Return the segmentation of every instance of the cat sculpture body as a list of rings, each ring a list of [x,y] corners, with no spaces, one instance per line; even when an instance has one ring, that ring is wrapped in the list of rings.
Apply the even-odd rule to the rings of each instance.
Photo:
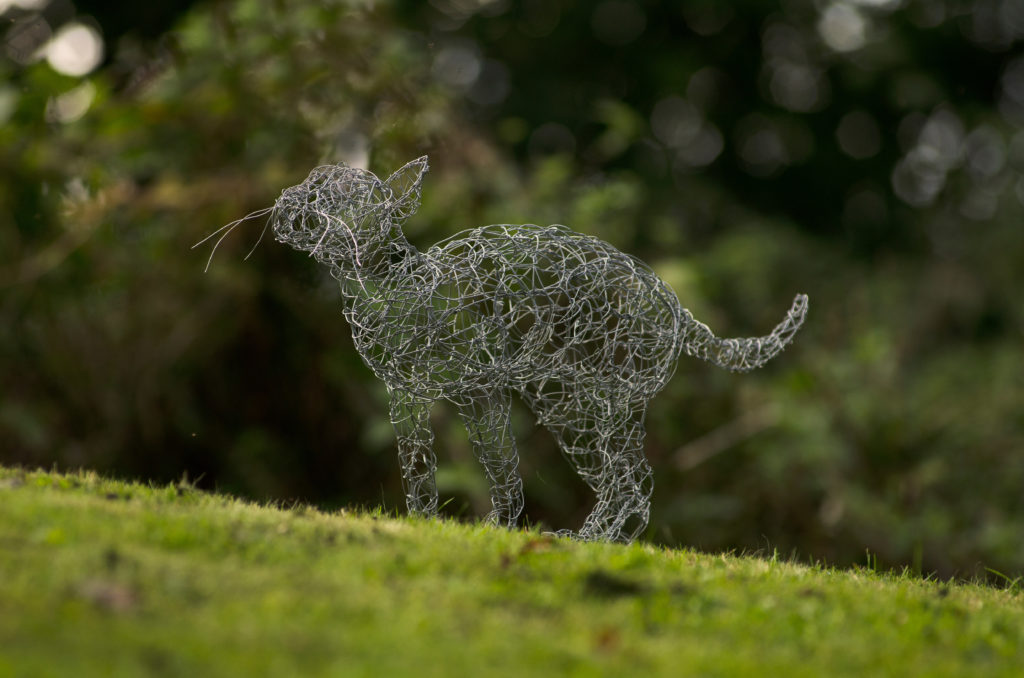
[[[720,339],[681,306],[675,294],[646,264],[598,239],[576,233],[563,226],[495,225],[464,231],[421,252],[407,242],[400,224],[417,209],[427,161],[423,156],[382,181],[370,172],[340,164],[315,168],[303,183],[285,190],[270,211],[274,238],[317,258],[341,284],[345,313],[362,359],[387,386],[408,508],[420,514],[435,514],[438,503],[429,413],[432,403],[443,398],[455,405],[490,484],[492,507],[487,520],[502,526],[514,526],[524,504],[516,447],[510,428],[511,395],[517,393],[551,435],[598,499],[576,538],[630,541],[648,525],[653,473],[644,456],[644,418],[648,402],[669,381],[681,352],[743,372],[761,366],[788,344],[804,320],[808,298],[798,294],[784,320],[765,338]]]

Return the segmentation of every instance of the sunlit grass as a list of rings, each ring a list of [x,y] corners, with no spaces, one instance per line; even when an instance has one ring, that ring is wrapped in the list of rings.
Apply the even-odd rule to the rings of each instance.
[[[861,675],[1017,675],[1024,664],[1024,598],[1017,588],[931,581],[914,575],[834,570],[767,558],[712,555],[649,546],[577,543],[526,532],[362,512],[325,513],[303,506],[281,509],[200,492],[185,484],[157,487],[107,480],[90,473],[67,475],[0,468],[0,676],[155,676],[762,675],[808,676]]]

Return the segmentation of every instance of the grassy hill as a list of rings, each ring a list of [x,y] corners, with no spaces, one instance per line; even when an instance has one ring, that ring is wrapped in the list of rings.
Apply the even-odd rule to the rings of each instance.
[[[810,567],[775,559],[710,555],[643,545],[583,544],[527,532],[358,512],[326,513],[302,506],[282,510],[197,491],[186,485],[157,487],[107,480],[90,473],[66,475],[0,468],[0,676],[329,676],[598,675],[653,676],[1019,675],[1024,662],[1024,597],[1016,585],[1000,590],[973,584],[939,583],[914,576]]]

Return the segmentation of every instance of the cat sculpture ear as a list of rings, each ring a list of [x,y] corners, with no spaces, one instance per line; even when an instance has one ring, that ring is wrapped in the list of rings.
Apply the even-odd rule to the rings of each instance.
[[[420,205],[421,183],[423,176],[429,168],[427,156],[423,156],[408,163],[393,173],[384,183],[391,189],[394,203],[391,212],[392,218],[402,220],[414,214]]]

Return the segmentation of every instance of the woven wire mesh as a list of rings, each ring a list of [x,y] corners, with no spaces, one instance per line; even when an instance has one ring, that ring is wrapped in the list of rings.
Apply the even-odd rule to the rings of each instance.
[[[675,294],[646,264],[600,240],[560,226],[493,225],[462,232],[422,252],[408,244],[400,224],[418,208],[421,179],[428,166],[425,157],[409,163],[386,180],[342,164],[315,168],[303,183],[285,190],[272,208],[270,222],[275,238],[318,259],[339,280],[354,341],[365,362],[388,388],[408,509],[428,515],[437,512],[436,465],[428,414],[432,403],[443,398],[455,405],[489,481],[492,506],[488,519],[495,524],[514,526],[524,504],[517,452],[510,425],[511,397],[516,392],[553,436],[582,479],[596,493],[597,503],[579,531],[571,534],[580,538],[631,541],[647,526],[653,482],[651,469],[644,456],[644,420],[648,402],[670,380],[681,352],[738,372],[758,368],[782,350],[802,324],[807,310],[807,296],[798,295],[782,322],[767,337],[720,339],[681,306]]]

